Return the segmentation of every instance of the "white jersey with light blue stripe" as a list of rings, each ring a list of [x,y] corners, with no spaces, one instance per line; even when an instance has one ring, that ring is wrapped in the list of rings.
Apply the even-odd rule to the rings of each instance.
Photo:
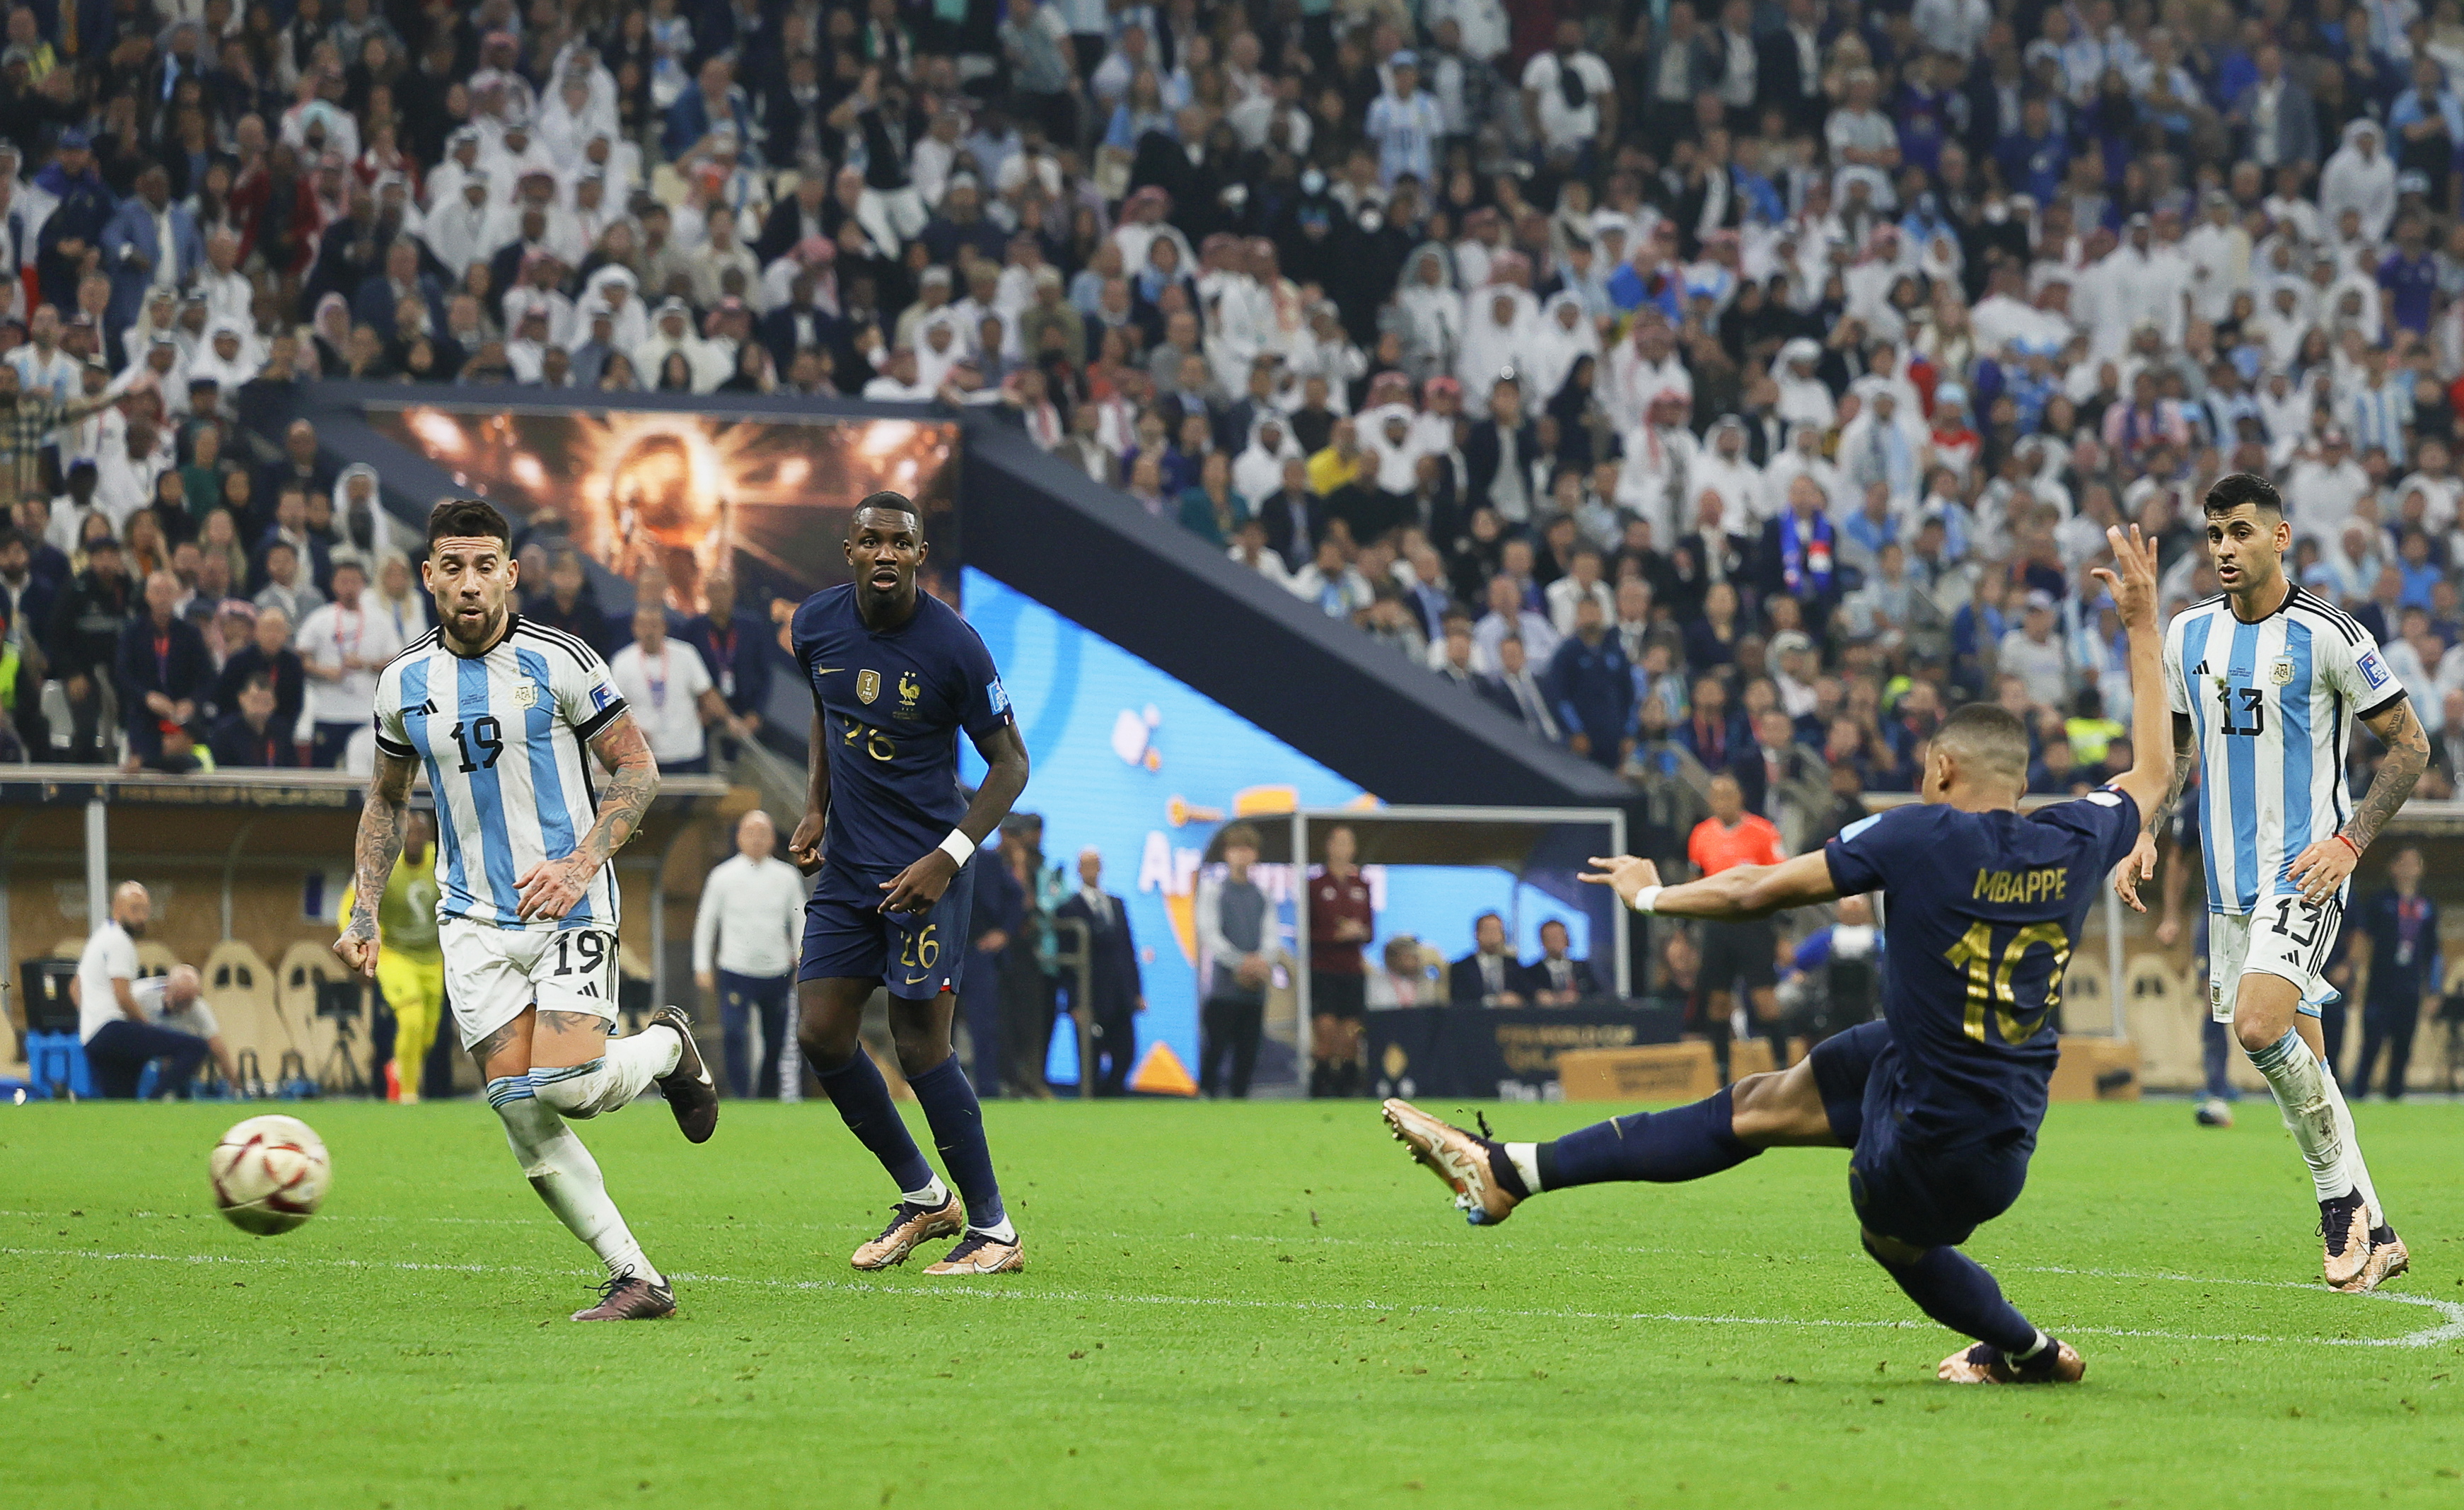
[[[382,669],[375,693],[375,741],[385,755],[422,761],[437,808],[439,922],[462,918],[507,929],[618,928],[619,897],[611,868],[604,866],[586,893],[562,921],[519,919],[517,877],[536,863],[570,855],[595,820],[596,798],[587,771],[585,743],[627,709],[601,658],[583,641],[562,631],[528,623],[516,614],[504,637],[483,656],[465,658],[447,647],[440,628],[422,637]]]
[[[2199,825],[2211,912],[2250,913],[2265,896],[2294,889],[2284,879],[2291,863],[2312,843],[2337,833],[2351,813],[2343,768],[2353,720],[2378,713],[2405,694],[2371,635],[2349,616],[2306,590],[2293,588],[2279,609],[2255,624],[2241,623],[2222,594],[2177,613],[2167,627],[2165,667],[2171,711],[2192,719],[2201,769]]]

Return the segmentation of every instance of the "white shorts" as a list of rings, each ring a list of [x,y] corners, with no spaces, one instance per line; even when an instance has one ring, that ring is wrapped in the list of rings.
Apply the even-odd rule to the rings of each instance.
[[[2210,913],[2211,1018],[2219,1022],[2233,1021],[2240,979],[2248,974],[2267,974],[2292,982],[2300,993],[2298,1014],[2317,1018],[2322,1005],[2335,1001],[2341,994],[2321,975],[2341,926],[2343,899],[2341,892],[2320,905],[2309,904],[2297,893],[2265,894],[2248,914]]]
[[[613,1022],[617,1013],[617,938],[611,930],[592,928],[528,930],[503,928],[464,919],[451,919],[440,923],[438,936],[448,995],[464,1050],[470,1049],[530,1008],[592,1015]]]

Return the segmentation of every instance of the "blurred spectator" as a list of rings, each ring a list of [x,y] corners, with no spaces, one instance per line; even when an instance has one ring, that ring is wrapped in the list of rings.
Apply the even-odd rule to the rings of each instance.
[[[245,678],[232,696],[233,709],[212,726],[208,747],[215,769],[289,768],[298,766],[298,747],[290,729],[281,727],[276,718],[276,699],[271,677],[261,670]]]
[[[1338,823],[1326,830],[1323,864],[1307,878],[1311,1014],[1311,1097],[1358,1095],[1361,1029],[1365,1004],[1365,966],[1361,951],[1373,936],[1375,916],[1370,886],[1356,864],[1357,840],[1351,825]]]
[[[161,977],[141,978],[136,940],[145,935],[151,920],[151,900],[143,886],[128,881],[113,891],[110,915],[89,936],[71,988],[79,1011],[79,1035],[100,1098],[135,1099],[144,1067],[160,1061],[159,1093],[187,1099],[196,1070],[211,1057],[229,1083],[234,1080],[232,1064],[210,1011],[202,1000],[198,974],[185,965]]]
[[[1247,1098],[1262,1037],[1265,1006],[1272,971],[1267,952],[1273,928],[1272,908],[1250,873],[1260,852],[1256,831],[1244,822],[1236,822],[1223,829],[1218,844],[1224,867],[1222,877],[1201,876],[1195,914],[1200,948],[1199,971],[1207,983],[1200,1013],[1199,1085],[1202,1096]]]
[[[2364,1030],[2360,1062],[2354,1073],[2353,1096],[2366,1097],[2382,1048],[2387,1053],[2383,1093],[2390,1101],[2403,1099],[2413,1036],[2422,1018],[2430,1014],[2442,991],[2443,964],[2437,906],[2420,891],[2425,867],[2421,848],[2408,843],[2399,849],[2388,864],[2388,886],[2372,895],[2353,915],[2351,946],[2353,957],[2368,961],[2363,1011]]]
[[[1600,994],[1600,988],[1588,962],[1568,957],[1571,934],[1564,922],[1551,918],[1541,925],[1539,934],[1541,956],[1519,969],[1524,994],[1533,1005],[1545,1007],[1569,1006]]]
[[[777,828],[765,811],[756,807],[743,815],[735,828],[736,853],[715,866],[705,883],[695,918],[693,943],[695,983],[719,1002],[729,1093],[737,1098],[779,1098],[781,1057],[789,1039],[788,1003],[801,947],[805,887],[795,867],[777,855]],[[758,1021],[762,1045],[757,1072],[749,1045]]]
[[[335,560],[331,581],[334,599],[315,608],[300,624],[297,641],[307,681],[311,741],[310,764],[322,769],[337,766],[349,740],[368,723],[366,710],[373,706],[377,673],[402,647],[389,618],[367,611],[365,568],[356,555],[341,555]]]
[[[701,655],[689,644],[668,639],[665,612],[654,601],[645,600],[632,618],[633,641],[609,660],[609,676],[634,711],[662,772],[676,775],[706,774],[710,768],[706,725],[721,725],[740,738],[747,733],[719,694]]]
[[[1528,1004],[1523,969],[1510,953],[1503,918],[1491,911],[1475,918],[1475,951],[1449,965],[1448,1000],[1458,1006],[1518,1007]]]
[[[181,586],[168,571],[156,571],[145,580],[143,614],[130,619],[118,639],[116,668],[126,743],[123,767],[130,770],[155,763],[164,755],[164,736],[178,728],[193,736],[202,703],[211,689],[212,666],[200,630],[175,611]]]
[[[1101,853],[1090,846],[1078,855],[1079,887],[1054,909],[1055,920],[1073,920],[1086,927],[1090,997],[1085,1001],[1071,1001],[1071,1012],[1092,1034],[1094,1061],[1081,1066],[1081,1074],[1091,1076],[1095,1095],[1112,1097],[1125,1095],[1129,1078],[1135,1067],[1136,1014],[1147,1010],[1134,939],[1123,899],[1103,890]]]

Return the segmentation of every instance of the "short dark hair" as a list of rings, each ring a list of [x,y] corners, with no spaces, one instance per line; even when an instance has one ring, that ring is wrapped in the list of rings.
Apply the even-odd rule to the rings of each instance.
[[[850,525],[855,515],[869,510],[901,513],[915,518],[920,528],[921,517],[920,509],[905,494],[886,490],[870,493],[858,502],[850,515]]]
[[[2204,513],[2211,517],[2226,515],[2247,503],[2262,512],[2271,512],[2281,517],[2283,506],[2280,494],[2275,486],[2263,477],[2238,471],[2220,478],[2208,490],[2203,501]]]
[[[241,690],[245,692],[254,692],[261,691],[271,694],[275,691],[272,677],[266,672],[260,671],[248,676]]]
[[[509,551],[511,546],[511,528],[503,514],[491,503],[477,498],[452,498],[441,501],[432,509],[429,522],[428,540],[430,551],[440,539],[451,537],[493,536],[504,542]]]
[[[2018,716],[1993,703],[1979,702],[1963,705],[1947,716],[1931,737],[1936,744],[1947,743],[1973,756],[1981,765],[2025,785],[2029,764],[2030,743],[2027,728]]]

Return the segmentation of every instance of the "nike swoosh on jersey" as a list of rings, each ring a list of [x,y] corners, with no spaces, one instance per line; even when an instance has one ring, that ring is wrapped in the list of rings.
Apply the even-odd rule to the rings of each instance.
[[[932,972],[928,971],[904,981],[904,984],[912,985],[921,983],[930,978]]]
[[[846,668],[842,667],[815,667],[814,675],[825,675],[833,674]]]

